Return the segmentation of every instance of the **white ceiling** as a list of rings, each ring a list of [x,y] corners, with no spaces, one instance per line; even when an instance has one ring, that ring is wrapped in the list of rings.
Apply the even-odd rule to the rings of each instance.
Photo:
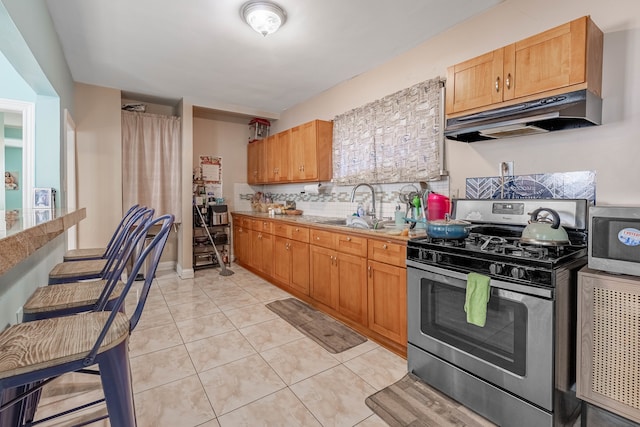
[[[288,14],[286,24],[276,33],[264,38],[242,21],[239,10],[246,0],[46,0],[74,80],[78,82],[119,89],[129,93],[151,96],[171,102],[187,97],[192,104],[224,111],[271,114],[275,115],[336,85],[371,69],[412,48],[439,33],[504,0],[276,0]]]

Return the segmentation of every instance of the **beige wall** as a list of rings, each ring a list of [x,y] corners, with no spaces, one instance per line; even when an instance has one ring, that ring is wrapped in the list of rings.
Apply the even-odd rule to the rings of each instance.
[[[77,83],[76,88],[76,111],[75,115],[77,150],[78,207],[86,207],[87,211],[86,219],[80,222],[78,230],[78,248],[104,247],[122,217],[122,188],[120,91]]]
[[[193,127],[193,164],[195,168],[198,164],[200,155],[206,155],[221,156],[223,160],[223,193],[230,210],[233,210],[234,183],[246,183],[247,171],[247,165],[246,161],[247,151],[248,119],[246,123],[239,123],[199,118],[194,118]]]
[[[500,161],[514,161],[516,174],[592,170],[597,172],[597,204],[640,204],[640,172],[636,162],[640,155],[640,145],[637,141],[640,130],[640,111],[638,79],[640,72],[640,3],[636,0],[618,0],[611,2],[596,0],[508,0],[484,14],[469,20],[377,68],[338,85],[315,97],[284,112],[276,127],[276,132],[316,118],[327,119],[417,83],[438,76],[446,77],[446,67],[588,14],[605,34],[603,78],[603,125],[599,127],[470,144],[451,141],[446,142],[445,162],[450,174],[450,191],[463,197],[466,177],[496,176]]]

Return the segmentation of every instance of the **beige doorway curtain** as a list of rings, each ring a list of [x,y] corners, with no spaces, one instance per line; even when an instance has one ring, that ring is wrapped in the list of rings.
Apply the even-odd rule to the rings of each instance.
[[[122,111],[123,208],[127,209],[134,204],[155,208],[156,215],[174,214],[176,223],[181,222],[180,184],[181,146],[180,140],[181,132],[180,118],[160,115],[126,111]]]

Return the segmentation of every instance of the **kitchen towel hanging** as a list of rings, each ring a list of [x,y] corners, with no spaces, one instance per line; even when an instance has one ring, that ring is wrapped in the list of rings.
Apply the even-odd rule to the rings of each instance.
[[[317,184],[313,184],[305,185],[303,190],[305,194],[313,194],[311,195],[319,194],[320,192],[321,187],[321,183],[315,183]]]
[[[464,310],[467,314],[467,322],[484,328],[486,321],[487,305],[490,295],[490,277],[472,272],[467,275],[467,284]]]

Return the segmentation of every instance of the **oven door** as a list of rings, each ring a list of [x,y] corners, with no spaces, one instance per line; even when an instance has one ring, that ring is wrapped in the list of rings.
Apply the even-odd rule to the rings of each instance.
[[[492,279],[485,327],[480,327],[467,323],[464,309],[467,274],[411,261],[407,261],[408,315],[408,342],[484,380],[549,410],[552,410],[553,390],[553,307],[552,290],[526,286]]]

